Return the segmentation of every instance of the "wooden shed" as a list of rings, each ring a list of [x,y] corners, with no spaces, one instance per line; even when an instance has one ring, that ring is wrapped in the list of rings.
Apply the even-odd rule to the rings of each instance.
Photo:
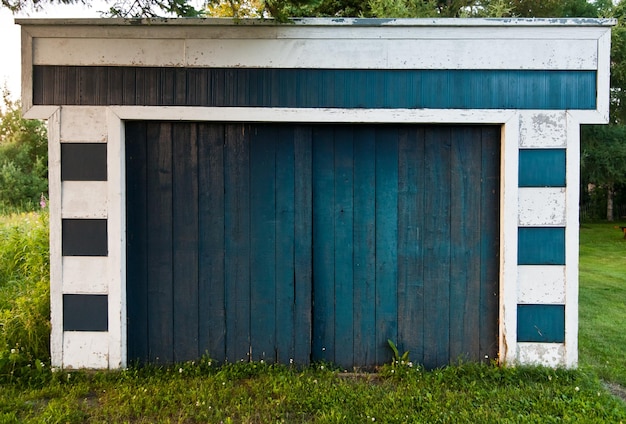
[[[579,124],[608,122],[610,19],[427,19],[423,20],[305,19],[284,26],[270,22],[209,19],[124,20],[118,19],[72,20],[22,19],[23,101],[26,117],[49,120],[52,363],[67,368],[121,368],[134,361],[160,363],[194,360],[206,354],[219,361],[260,360],[303,364],[324,359],[346,368],[375,366],[391,359],[388,339],[428,369],[461,360],[570,366],[577,365]]]

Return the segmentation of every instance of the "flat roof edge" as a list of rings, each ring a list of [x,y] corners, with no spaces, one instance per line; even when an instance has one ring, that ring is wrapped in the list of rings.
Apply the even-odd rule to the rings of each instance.
[[[419,27],[435,26],[450,27],[497,27],[586,26],[613,26],[617,24],[617,20],[612,18],[419,18],[413,19],[399,18],[295,18],[284,24],[280,24],[271,19],[245,19],[217,18],[151,18],[135,19],[113,18],[73,18],[69,19],[31,18],[17,18],[14,23],[25,26],[156,26],[274,26],[278,25],[285,26],[293,25],[314,26],[352,26],[375,27],[382,26]]]

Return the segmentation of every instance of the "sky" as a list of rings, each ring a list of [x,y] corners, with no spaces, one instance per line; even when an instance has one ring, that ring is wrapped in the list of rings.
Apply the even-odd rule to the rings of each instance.
[[[95,18],[100,17],[99,11],[107,8],[99,1],[94,1],[92,7],[88,7],[80,4],[74,5],[46,5],[42,11],[38,12],[27,11],[14,15],[5,8],[0,7],[0,87],[6,84],[14,99],[20,99],[21,81],[21,55],[20,26],[13,23],[16,18]]]

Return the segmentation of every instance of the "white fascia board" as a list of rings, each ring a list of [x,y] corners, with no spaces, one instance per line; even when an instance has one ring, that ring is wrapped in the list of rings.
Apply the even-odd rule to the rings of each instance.
[[[303,38],[297,37],[290,39],[166,39],[161,35],[152,39],[98,38],[33,38],[33,65],[106,66],[227,67],[264,68],[336,69],[405,69],[558,70],[595,70],[598,66],[597,40],[543,39],[475,39],[469,33],[459,35],[459,39],[375,39],[361,38],[337,39]]]
[[[142,106],[112,106],[108,108],[122,120],[154,120],[187,121],[242,122],[278,122],[305,123],[435,123],[462,124],[503,124],[516,114],[516,110],[466,109],[384,109],[296,108],[257,108],[235,107],[222,108],[216,107],[189,107],[167,106],[150,107]]]

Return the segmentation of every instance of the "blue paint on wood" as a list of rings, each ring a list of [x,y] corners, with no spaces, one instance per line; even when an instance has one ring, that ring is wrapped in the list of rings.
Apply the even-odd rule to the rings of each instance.
[[[498,320],[493,317],[498,314],[499,308],[500,269],[499,264],[500,238],[500,153],[500,127],[495,126],[483,128],[480,141],[482,154],[481,163],[481,204],[480,211],[481,241],[480,308],[479,312],[480,332],[480,343],[479,359],[487,362],[495,359],[498,352],[499,327]]]
[[[520,187],[566,187],[566,153],[565,149],[521,149],[519,152],[519,181],[518,183]]]
[[[159,106],[276,107],[406,108],[513,109],[581,109],[592,110],[596,108],[596,71],[500,70],[385,70],[307,69],[175,68],[81,67],[36,65],[33,71],[33,102],[37,105],[109,105],[113,104]],[[135,79],[122,78],[128,72],[134,73]]]
[[[158,320],[151,319],[148,328],[148,349],[150,361],[156,363],[170,363],[174,361],[173,347],[174,343],[173,278],[173,257],[172,248],[173,242],[172,189],[172,125],[168,123],[160,123],[148,127],[148,141],[147,163],[150,164],[147,174],[147,201],[148,209],[147,224],[148,234],[147,238],[148,284],[148,311],[149,317],[159,316]]]
[[[250,212],[246,211],[250,216],[250,293],[251,321],[251,342],[252,360],[265,360],[273,362],[275,358],[276,314],[276,298],[278,294],[276,286],[277,267],[283,266],[276,261],[277,244],[276,235],[276,141],[278,134],[277,127],[259,126],[250,130]]]
[[[393,127],[376,127],[376,204],[375,208],[376,230],[376,323],[376,363],[384,363],[391,357],[387,340],[398,341],[397,293],[398,251],[397,247],[398,239],[398,129]]]
[[[315,143],[313,150],[313,268],[313,327],[312,360],[335,361],[335,322],[334,318],[335,312],[335,231],[334,208],[335,200],[334,137],[333,128],[324,126],[313,129],[313,139]]]
[[[390,360],[389,338],[416,361],[430,367],[443,366],[458,355],[475,358],[475,321],[479,322],[481,351],[493,358],[497,344],[499,128],[423,126],[313,125],[150,123],[145,137],[131,122],[126,142],[139,144],[128,147],[127,154],[143,157],[148,169],[128,172],[128,187],[140,193],[146,183],[146,195],[128,199],[129,231],[129,244],[143,234],[148,238],[131,257],[138,262],[129,265],[129,285],[144,291],[149,311],[147,330],[138,327],[136,304],[129,304],[129,335],[147,333],[147,349],[133,348],[137,358],[166,363],[180,357],[179,350],[169,351],[195,326],[185,314],[176,317],[185,297],[198,297],[197,324],[199,352],[221,360],[245,360],[250,351],[254,359],[304,362],[326,359],[347,367],[376,365]],[[187,225],[197,226],[197,295],[192,286],[195,265],[175,250],[193,250],[193,236]],[[474,269],[469,257],[480,263],[480,300],[472,296],[477,282],[461,273],[461,268]],[[482,238],[478,247],[472,231],[464,226],[476,223],[476,213],[490,235]],[[198,219],[187,217],[181,206],[196,197]],[[180,158],[186,151],[198,153],[197,165],[192,158]],[[462,222],[457,235],[452,220]],[[467,346],[455,345],[456,338],[467,341]],[[485,298],[495,291],[495,303]],[[137,302],[139,291],[128,298]],[[198,187],[192,175],[196,166]]]
[[[313,271],[312,267],[313,247],[311,223],[313,222],[312,189],[312,130],[310,126],[297,126],[294,130],[294,195],[294,312],[294,361],[299,364],[306,364],[311,360],[312,344],[312,331]]]
[[[538,304],[525,305],[519,304],[517,311],[517,342],[524,342],[563,343],[565,340],[565,309],[564,305],[536,305]]]
[[[197,126],[193,125],[180,126],[173,126],[172,137],[172,154],[176,159],[173,163],[172,205],[173,223],[173,279],[175,286],[173,296],[174,343],[174,361],[178,362],[195,360],[201,355],[198,344],[199,330],[198,255],[198,177]]]
[[[353,296],[354,268],[353,250],[354,230],[354,161],[353,132],[351,127],[337,127],[335,131],[334,180],[335,199],[333,215],[335,221],[334,225],[335,231],[334,235],[335,241],[334,259],[335,267],[335,312],[334,316],[335,340],[335,357],[334,361],[342,366],[350,366],[353,362],[354,316],[354,300]]]
[[[398,349],[402,351],[409,351],[412,358],[422,358],[424,354],[424,302],[423,255],[422,236],[424,217],[424,138],[425,128],[400,128],[399,141],[398,209],[400,212],[398,216],[398,317]]]
[[[250,255],[251,251],[250,240],[250,174],[249,125],[226,125],[225,136],[225,233],[225,283],[226,325],[226,359],[232,361],[249,360],[250,342],[250,289]]]
[[[295,219],[295,183],[296,179],[294,137],[295,128],[284,126],[277,128],[277,133],[275,147],[275,164],[276,168],[275,189],[275,214],[276,218],[275,233],[276,246],[275,261],[275,341],[276,361],[282,363],[289,363],[289,359],[294,359],[296,338],[303,338],[310,334],[310,330],[300,333],[301,329],[296,332],[296,273],[295,250],[296,238]]]
[[[565,265],[565,228],[552,228],[521,227],[518,230],[518,265]]]
[[[481,210],[481,196],[482,166],[465,166],[465,164],[480,164],[482,155],[480,140],[482,130],[478,127],[465,127],[454,132],[451,138],[450,161],[450,217],[451,227],[450,238],[452,247],[450,254],[450,360],[479,358],[480,304],[481,262],[480,257],[476,258],[475,252],[480,251],[481,241],[481,229],[480,214],[476,212]]]
[[[354,308],[354,362],[366,366],[376,365],[376,317],[375,313],[376,305],[375,287],[376,279],[376,247],[375,231],[376,227],[375,214],[375,174],[375,131],[372,126],[354,128],[354,239],[353,254],[354,262],[353,277],[354,290],[353,294]]]
[[[101,332],[108,331],[108,295],[71,294],[63,294],[63,331],[90,331]]]
[[[107,143],[61,143],[61,181],[107,181]]]
[[[128,330],[127,335],[128,341],[128,358],[132,361],[137,360],[148,361],[148,325],[147,266],[147,208],[146,171],[147,167],[146,154],[147,131],[145,122],[127,122],[125,126],[126,136],[125,150],[126,158],[126,188],[127,198],[133,199],[135,213],[127,214],[126,259],[127,268],[126,287],[127,304]]]
[[[424,279],[425,283],[424,294],[425,298],[424,319],[424,338],[425,350],[423,364],[431,369],[449,361],[450,315],[450,265],[451,257],[450,182],[450,165],[451,134],[449,127],[439,127],[427,132],[425,139],[425,187],[438,189],[427,191],[424,206]]]
[[[202,354],[207,353],[217,361],[224,361],[226,357],[226,343],[225,276],[225,248],[224,167],[224,126],[219,124],[201,124],[198,131],[198,153],[199,215],[198,227],[199,237],[198,246],[199,254],[199,301],[202,306],[199,311],[199,349]]]
[[[62,256],[108,256],[107,219],[62,219]]]

